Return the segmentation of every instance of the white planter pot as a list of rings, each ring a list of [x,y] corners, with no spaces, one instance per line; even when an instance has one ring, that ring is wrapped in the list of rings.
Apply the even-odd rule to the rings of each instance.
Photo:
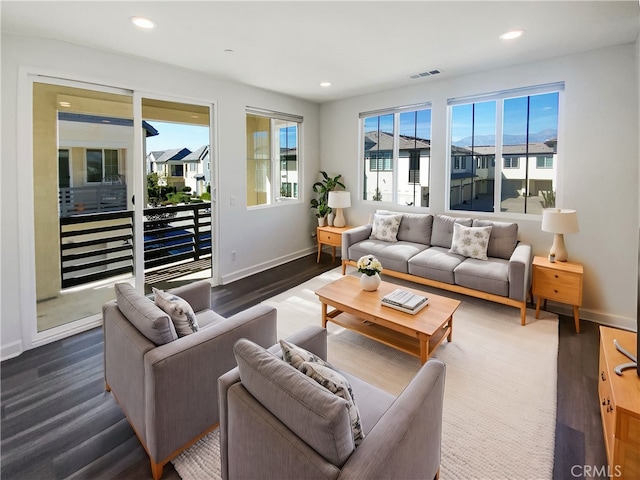
[[[360,284],[362,289],[366,291],[376,291],[379,286],[381,282],[381,279],[378,273],[370,276],[363,273],[360,279]]]

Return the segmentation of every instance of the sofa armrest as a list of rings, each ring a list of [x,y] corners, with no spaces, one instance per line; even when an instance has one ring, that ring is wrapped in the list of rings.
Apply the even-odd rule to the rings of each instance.
[[[359,242],[369,238],[371,234],[372,230],[372,225],[368,225],[360,226],[346,231],[342,233],[342,243],[341,250],[342,260],[349,260],[349,255],[348,253],[349,247]]]
[[[342,468],[340,479],[430,478],[434,478],[440,466],[441,454],[442,416],[445,375],[445,365],[441,360],[431,359],[425,364],[369,433]]]
[[[209,282],[205,281],[199,281],[169,290],[169,292],[174,294],[182,298],[187,301],[194,311],[197,312],[204,310],[211,309],[211,286]]]
[[[518,244],[509,260],[509,268],[508,272],[509,278],[509,297],[516,300],[522,301],[526,302],[531,285],[532,249],[530,245],[524,244]]]
[[[276,309],[266,305],[258,305],[212,326],[149,351],[144,357],[145,377],[145,425],[148,453],[157,461],[163,460],[179,446],[185,444],[219,422],[218,402],[218,378],[236,366],[233,346],[238,339],[246,338],[266,348],[276,342]]]

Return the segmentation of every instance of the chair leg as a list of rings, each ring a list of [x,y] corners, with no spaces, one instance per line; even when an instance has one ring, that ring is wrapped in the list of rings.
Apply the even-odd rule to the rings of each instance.
[[[110,392],[111,390],[110,386],[105,382],[105,390],[106,392]]]
[[[158,480],[162,477],[163,471],[163,464],[159,464],[154,462],[153,459],[150,459],[151,467],[151,469],[153,480]]]

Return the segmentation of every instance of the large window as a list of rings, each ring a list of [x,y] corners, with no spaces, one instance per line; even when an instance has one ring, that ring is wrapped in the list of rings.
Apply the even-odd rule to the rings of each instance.
[[[300,151],[299,147],[300,129],[302,121],[301,117],[271,112],[258,111],[251,109],[246,114],[247,140],[247,206],[269,205],[275,203],[298,198],[300,170]]]
[[[412,206],[429,206],[429,186],[431,130],[431,111],[428,105],[423,105],[420,109],[412,108],[400,108],[382,112],[361,114],[363,135],[362,143],[364,167],[363,172],[363,199]]]
[[[451,112],[451,134],[449,196],[450,209],[454,210],[540,214],[543,207],[550,207],[548,198],[554,198],[557,185],[557,154],[559,95],[563,88],[562,83],[487,95],[475,98],[449,100]],[[496,157],[503,161],[495,162]]]

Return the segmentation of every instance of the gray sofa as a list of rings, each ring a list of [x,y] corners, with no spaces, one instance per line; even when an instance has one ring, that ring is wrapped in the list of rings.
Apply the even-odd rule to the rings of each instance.
[[[366,437],[355,447],[345,400],[335,395],[315,381],[283,361],[280,346],[276,344],[266,352],[247,341],[239,341],[235,348],[238,367],[219,378],[220,446],[222,479],[392,479],[432,479],[438,477],[440,464],[445,365],[437,359],[429,360],[397,398],[345,372],[339,372],[350,382]],[[307,327],[286,340],[326,360],[327,348],[327,331],[319,327]]]
[[[199,331],[179,338],[168,315],[129,284],[116,284],[116,300],[103,304],[104,354],[104,372],[107,391],[111,391],[150,458],[153,479],[159,479],[166,463],[219,424],[217,378],[236,366],[232,345],[240,338],[248,338],[262,346],[271,346],[276,340],[276,311],[273,307],[258,305],[226,319],[211,310],[211,286],[205,280],[168,291],[187,301],[193,309],[200,327]]]
[[[395,242],[386,241],[372,238],[372,224],[357,227],[342,233],[342,273],[346,274],[346,265],[356,266],[359,258],[369,254],[373,255],[383,264],[383,274],[520,308],[522,326],[526,321],[526,311],[531,283],[532,250],[530,245],[519,243],[517,237],[518,227],[516,223],[498,222],[487,220],[440,215],[403,213]],[[485,261],[450,252],[455,223],[468,227],[491,227]],[[377,211],[378,215],[398,215],[397,212]]]

